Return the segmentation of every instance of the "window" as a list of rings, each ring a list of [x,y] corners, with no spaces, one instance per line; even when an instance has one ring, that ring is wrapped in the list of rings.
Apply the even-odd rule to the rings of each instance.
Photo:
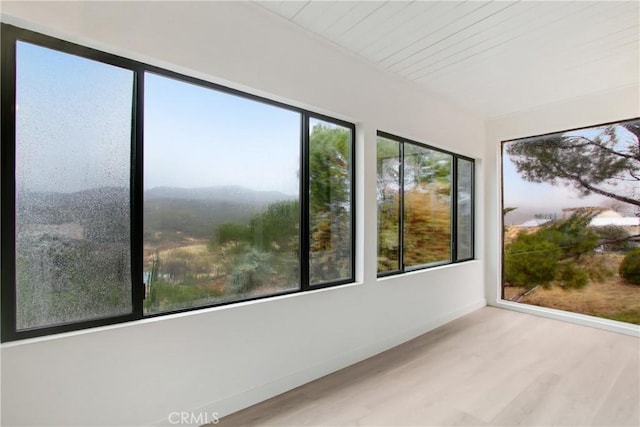
[[[502,299],[510,302],[540,306],[636,324],[640,324],[640,286],[640,261],[640,118],[585,128],[502,142],[502,192],[503,232]]]
[[[474,165],[473,161],[461,158],[457,158],[457,184],[456,217],[457,235],[456,244],[457,260],[473,259],[473,249],[473,183]]]
[[[448,154],[410,143],[404,143],[403,159],[403,264],[405,268],[445,263],[450,262],[452,249],[451,240],[452,233],[451,222],[451,208],[452,156]]]
[[[300,186],[298,175],[300,163],[300,113],[257,102],[206,87],[147,72],[145,79],[144,226],[144,268],[149,295],[145,302],[145,312],[154,313],[275,293],[300,288],[299,260]]]
[[[380,276],[459,261],[473,259],[473,184],[474,164],[473,160],[391,135],[379,132],[377,143],[377,194],[378,216],[378,272]]]
[[[347,283],[354,281],[354,125],[245,93],[3,24],[2,29],[2,341],[6,341],[126,321],[152,316]]]
[[[130,182],[131,118],[134,75],[132,71],[19,41],[16,46],[15,193],[15,241],[16,329],[20,330],[131,313],[130,222]]]
[[[353,274],[353,261],[352,192],[352,146],[353,134],[350,128],[322,120],[312,119],[310,123],[309,136],[309,163],[310,229],[310,281],[313,286],[333,281],[349,281]]]

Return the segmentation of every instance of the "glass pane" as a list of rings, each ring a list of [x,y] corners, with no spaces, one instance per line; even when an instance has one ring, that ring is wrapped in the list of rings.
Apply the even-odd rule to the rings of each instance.
[[[474,171],[473,162],[462,159],[457,159],[457,234],[457,256],[458,260],[469,259],[473,257],[473,175]]]
[[[403,253],[405,267],[448,262],[451,261],[451,174],[452,156],[444,153],[409,143],[404,143],[404,240]]]
[[[17,329],[27,329],[131,313],[130,227],[130,172],[133,72],[104,64],[22,42],[17,42],[16,162],[16,253]]]
[[[154,313],[255,297],[299,288],[299,210],[300,114],[196,85],[148,73],[145,78],[144,257],[145,282],[147,286],[145,313]]]
[[[348,279],[352,277],[351,262],[352,235],[351,200],[351,151],[353,136],[350,129],[329,122],[311,119],[309,128],[310,132],[310,207],[310,284]]]
[[[640,119],[620,122],[505,142],[502,146],[503,243],[502,298],[509,301],[562,310],[636,324],[640,324],[640,278],[640,137]]]
[[[377,182],[378,254],[378,272],[396,271],[400,269],[400,245],[399,241],[400,235],[400,174],[401,162],[399,142],[379,137],[377,141]]]

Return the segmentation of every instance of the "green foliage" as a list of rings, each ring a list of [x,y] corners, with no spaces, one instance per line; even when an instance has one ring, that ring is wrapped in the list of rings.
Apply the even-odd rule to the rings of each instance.
[[[222,296],[222,292],[208,287],[203,283],[198,283],[191,278],[177,283],[169,282],[159,278],[150,285],[150,293],[145,303],[145,310],[148,312],[154,312],[172,310],[196,306],[201,303],[209,301]]]
[[[148,312],[210,303],[213,298],[223,301],[236,299],[241,295],[270,293],[299,286],[300,272],[300,205],[298,200],[280,200],[269,204],[227,203],[232,215],[215,215],[205,208],[198,215],[208,215],[206,222],[198,221],[197,234],[185,233],[186,225],[170,214],[167,223],[157,217],[153,223],[159,229],[149,231],[162,242],[174,240],[190,242],[194,239],[203,239],[202,224],[209,223],[207,250],[203,253],[194,248],[184,251],[175,248],[162,250],[154,258],[148,257],[150,288],[150,296],[144,305]],[[310,137],[309,153],[310,167],[309,197],[310,213],[310,278],[312,282],[349,277],[351,262],[351,218],[350,214],[351,194],[350,170],[351,166],[351,135],[347,129],[336,126],[319,124],[313,127]],[[162,198],[165,205],[170,202]]]
[[[560,286],[566,289],[580,289],[587,285],[589,281],[589,276],[588,272],[578,266],[573,262],[569,261],[560,264],[557,274],[557,280]]]
[[[342,208],[332,212],[317,213],[311,224],[310,255],[309,264],[310,283],[314,284],[322,282],[346,278],[350,276],[351,270],[351,264],[350,225],[348,212]]]
[[[215,246],[224,244],[230,242],[247,242],[251,240],[252,234],[250,229],[246,224],[242,224],[230,222],[226,222],[218,226],[215,231],[215,239],[210,242],[210,246],[215,248]]]
[[[569,218],[562,221],[554,221],[543,227],[539,232],[543,234],[546,239],[556,244],[563,251],[563,258],[571,257],[578,260],[584,254],[592,253],[597,246],[599,240],[597,235],[593,229],[589,225],[595,213],[577,211]]]
[[[635,324],[640,325],[640,310],[627,310],[616,313],[612,313],[602,314],[595,313],[596,316],[606,318],[623,322]]]
[[[152,199],[145,200],[144,209],[144,238],[146,242],[161,243],[184,241],[185,236],[205,239],[209,237],[212,229],[225,222],[246,222],[259,207],[251,204],[243,204],[240,208],[236,205],[211,201],[183,199]]]
[[[631,245],[628,239],[630,235],[623,227],[612,225],[598,227],[593,229],[600,240],[600,245],[604,251],[626,251],[630,249]]]
[[[399,267],[399,227],[398,218],[399,212],[397,200],[392,201],[386,201],[379,202],[378,215],[378,271],[380,272],[397,270]]]
[[[310,137],[309,148],[309,164],[310,210],[313,218],[313,213],[330,210],[349,200],[350,194],[349,166],[351,161],[350,142],[350,133],[347,129],[339,127],[331,127],[318,124],[313,127]]]
[[[504,207],[503,210],[503,216],[505,216],[509,213],[519,208],[517,207]]]
[[[505,247],[504,272],[504,278],[505,282],[515,286],[519,286],[529,289],[539,285],[543,285],[548,286],[555,277],[558,269],[558,262],[562,255],[562,251],[555,243],[548,240],[546,235],[537,232],[532,234],[520,233],[513,242]]]
[[[596,257],[600,257],[600,259],[594,257],[581,260],[579,264],[582,269],[587,273],[589,281],[596,282],[603,282],[611,278],[615,275],[615,271],[608,267],[606,263],[602,261],[604,255],[596,255]]]
[[[637,133],[638,122],[629,122],[621,125],[611,125],[600,128],[588,133],[571,132],[509,143],[506,147],[506,151],[517,170],[525,180],[532,182],[547,182],[553,184],[560,183],[573,186],[582,196],[595,193],[640,207],[640,201],[633,193],[623,194],[611,190],[612,186],[621,181],[640,182],[640,152]],[[623,132],[624,128],[630,132]]]
[[[392,173],[396,179],[398,178],[397,173],[397,167],[399,166],[400,158],[400,143],[394,140],[391,140],[379,137],[377,140],[376,152],[377,150],[377,166],[378,174],[380,175]]]
[[[310,282],[315,283],[349,277],[351,273],[351,221],[350,217],[351,187],[350,173],[351,165],[351,134],[346,128],[316,124],[311,131],[309,147],[309,192],[310,250]]]
[[[591,274],[583,268],[579,268],[577,263],[583,255],[593,253],[598,243],[598,235],[588,226],[594,214],[583,212],[576,212],[567,220],[551,222],[532,233],[521,232],[512,243],[505,245],[504,277],[505,282],[516,286],[520,286],[530,289],[538,285],[549,286],[555,280],[560,285],[566,288],[581,288],[588,283]]]
[[[309,153],[310,167],[309,175],[310,251],[310,279],[312,283],[342,278],[350,276],[351,256],[351,220],[350,216],[351,188],[350,174],[351,150],[350,132],[344,128],[318,124],[313,127],[310,137]],[[280,201],[268,205],[266,209],[253,215],[247,224],[225,223],[218,226],[208,246],[213,253],[223,245],[233,249],[243,259],[234,264],[230,283],[233,291],[248,292],[256,285],[255,279],[260,257],[258,253],[285,254],[299,254],[300,215],[299,201]],[[279,259],[288,264],[288,260],[279,256],[272,259]]]
[[[251,248],[239,258],[231,273],[228,292],[238,295],[247,293],[264,283],[268,283],[270,276],[275,273],[271,265],[272,256],[269,252],[264,252],[254,248]]]
[[[619,274],[624,280],[630,284],[635,285],[640,285],[640,249],[635,249],[627,254],[620,265],[619,270]]]
[[[379,137],[377,146],[378,168],[378,272],[391,271],[399,269],[399,187],[404,184],[404,228],[403,256],[405,267],[447,261],[451,259],[451,175],[452,159],[450,155],[418,145],[408,143],[404,143],[404,182],[400,184],[399,173],[399,144]]]
[[[393,271],[399,269],[399,217],[400,213],[399,206],[400,162],[400,143],[396,141],[378,137],[377,142],[377,177],[378,231],[377,235],[378,261],[378,272]]]
[[[404,166],[405,178],[412,177],[416,182],[425,184],[434,182],[443,183],[450,183],[451,179],[452,157],[448,154],[433,150],[424,147],[406,143],[404,146],[404,155],[405,161]]]
[[[274,203],[268,206],[266,210],[253,216],[249,224],[249,229],[256,247],[262,250],[270,250],[286,252],[297,252],[299,244],[298,240],[299,232],[299,202],[297,201],[284,201]]]
[[[269,250],[281,252],[297,252],[299,228],[299,204],[297,200],[276,202],[268,205],[266,209],[253,215],[247,224],[230,222],[223,223],[216,227],[213,238],[208,243],[209,250],[215,252],[218,247],[230,243],[239,244],[238,248],[242,251],[246,245],[254,246],[262,250]]]

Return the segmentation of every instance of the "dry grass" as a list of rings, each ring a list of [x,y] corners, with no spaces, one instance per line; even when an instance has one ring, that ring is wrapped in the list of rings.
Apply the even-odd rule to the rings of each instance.
[[[170,249],[162,250],[159,254],[161,258],[174,258],[172,257],[184,258],[198,256],[204,256],[209,255],[209,251],[206,244],[200,243],[195,243],[195,244],[176,247]]]
[[[616,273],[600,281],[593,281],[583,288],[576,290],[566,290],[557,286],[553,286],[547,289],[539,288],[530,294],[522,298],[519,302],[529,304],[607,318],[631,323],[640,324],[640,286],[627,285],[617,274],[617,268],[623,257],[619,254],[595,255],[591,261],[600,263],[599,265],[603,270],[607,269]],[[512,287],[505,287],[505,299],[509,300],[518,294],[523,292],[524,288]]]

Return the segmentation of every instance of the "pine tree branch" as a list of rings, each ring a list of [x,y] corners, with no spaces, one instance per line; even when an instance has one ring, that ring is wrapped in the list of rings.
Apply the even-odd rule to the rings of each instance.
[[[620,157],[626,158],[632,160],[640,161],[640,155],[636,155],[632,154],[622,153],[610,148],[605,146],[606,145],[599,144],[583,136],[573,136],[569,139],[575,139],[587,141],[582,144],[575,144],[565,145],[561,148],[582,148],[586,146],[593,146]]]
[[[611,244],[624,242],[629,241],[633,241],[640,240],[640,234],[636,234],[636,235],[627,236],[622,238],[617,239],[605,240],[599,242],[597,246],[597,247],[606,245]]]

